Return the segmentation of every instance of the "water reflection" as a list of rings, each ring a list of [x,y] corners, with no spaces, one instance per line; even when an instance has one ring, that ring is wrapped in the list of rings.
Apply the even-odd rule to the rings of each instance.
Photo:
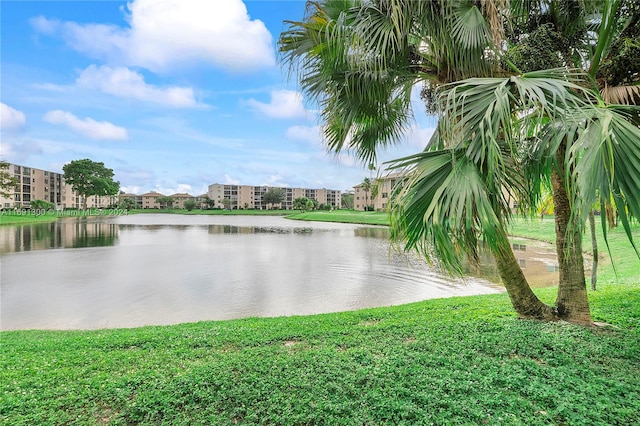
[[[390,235],[389,229],[385,227],[359,227],[354,230],[354,233],[356,237],[374,238],[389,240]]]
[[[290,227],[266,226],[245,226],[223,225],[208,225],[207,228],[209,234],[293,234],[311,234],[314,230],[310,227]]]
[[[72,218],[46,223],[27,224],[19,226],[6,226],[0,227],[0,254],[16,252],[62,248],[99,247],[116,245],[119,229],[117,224],[105,222],[84,218]]]

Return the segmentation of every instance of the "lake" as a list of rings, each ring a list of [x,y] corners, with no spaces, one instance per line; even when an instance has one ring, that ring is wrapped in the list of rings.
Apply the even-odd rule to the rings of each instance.
[[[259,316],[305,315],[401,304],[432,298],[499,292],[503,290],[490,259],[484,259],[479,269],[470,270],[467,279],[452,279],[414,255],[400,252],[388,243],[388,228],[348,224],[292,221],[281,217],[138,214],[131,216],[67,218],[50,223],[0,227],[0,266],[1,270],[0,329],[93,329],[164,325],[207,320],[220,320]],[[517,253],[526,273],[535,279],[534,285],[552,285],[557,279],[553,247],[540,243],[517,243]]]

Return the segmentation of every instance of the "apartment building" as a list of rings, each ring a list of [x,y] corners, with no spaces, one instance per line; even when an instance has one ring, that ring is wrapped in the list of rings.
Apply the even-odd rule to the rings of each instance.
[[[127,198],[133,200],[136,206],[136,208],[142,209],[143,208],[143,204],[142,195],[140,195],[132,193],[124,193],[119,195],[119,202],[122,202],[122,200]]]
[[[18,183],[13,191],[6,197],[0,196],[0,208],[29,208],[31,201],[43,200],[54,204],[57,209],[70,208],[83,208],[83,198],[73,191],[72,186],[65,183],[63,174],[30,167],[10,163],[7,171],[17,179]],[[87,208],[105,208],[117,202],[117,196],[92,196],[87,198]]]
[[[175,194],[168,196],[173,199],[173,202],[172,207],[175,208],[184,209],[184,202],[188,200],[194,200],[195,202],[195,197],[187,193],[175,193]]]
[[[161,208],[160,204],[157,199],[165,196],[160,193],[155,191],[151,191],[141,195],[142,207],[143,209],[156,208]]]
[[[224,207],[223,199],[230,199],[230,209],[265,209],[279,206],[269,206],[263,202],[263,196],[271,188],[283,189],[284,193],[284,198],[280,208],[289,210],[293,209],[293,201],[298,198],[306,197],[324,205],[330,205],[334,208],[341,208],[341,194],[340,190],[258,186],[214,184],[208,186],[208,192],[195,197],[187,193],[178,193],[170,195],[173,200],[173,208],[184,208],[184,202],[188,200],[194,200],[199,208],[206,207],[205,202],[208,198],[214,201],[214,207]],[[31,201],[42,200],[53,203],[57,209],[72,208],[83,208],[85,200],[70,187],[64,180],[63,174],[15,164],[9,164],[8,172],[14,176],[18,181],[14,191],[7,197],[0,196],[0,208],[29,208]],[[155,209],[167,207],[157,200],[166,196],[154,190],[140,195],[129,193],[116,196],[91,196],[86,199],[86,208],[105,208],[119,203],[121,199],[128,198],[133,199],[139,209]]]
[[[284,192],[284,198],[280,208],[290,210],[293,208],[293,201],[298,198],[305,197],[315,200],[320,204],[329,204],[336,208],[340,208],[341,198],[341,192],[338,190],[297,188],[279,187],[217,184],[208,186],[208,197],[216,202],[216,207],[221,207],[225,198],[230,199],[230,209],[254,209],[263,210],[272,207],[263,202],[263,195],[270,189],[282,189]]]
[[[364,211],[366,206],[372,206],[375,211],[383,211],[387,210],[390,197],[394,188],[402,179],[402,175],[399,173],[393,173],[372,180],[371,187],[368,191],[364,188],[362,183],[353,187],[354,189],[354,209]]]

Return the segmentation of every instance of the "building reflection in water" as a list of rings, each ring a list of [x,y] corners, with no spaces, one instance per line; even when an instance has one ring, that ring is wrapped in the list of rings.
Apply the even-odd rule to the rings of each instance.
[[[72,248],[110,246],[116,245],[118,237],[118,224],[110,223],[89,221],[85,219],[76,219],[72,220],[60,220],[52,222],[0,227],[0,253],[4,254],[8,253],[59,248]]]

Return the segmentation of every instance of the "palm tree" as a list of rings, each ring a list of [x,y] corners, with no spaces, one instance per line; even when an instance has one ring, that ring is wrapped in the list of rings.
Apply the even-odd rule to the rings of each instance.
[[[577,41],[563,51],[563,62],[553,69],[522,73],[513,61],[519,57],[506,55],[502,48],[505,34],[501,23],[554,12],[552,25],[569,35],[573,25],[587,19],[580,2],[552,1],[473,2],[464,0],[419,2],[407,0],[351,1],[329,0],[309,3],[303,22],[289,22],[290,28],[281,35],[280,48],[284,59],[296,67],[302,90],[320,104],[328,148],[334,151],[348,150],[365,162],[374,163],[377,150],[398,141],[411,119],[411,91],[416,84],[425,83],[424,95],[440,118],[437,130],[423,152],[397,161],[391,166],[404,169],[408,180],[392,201],[392,236],[428,256],[436,255],[449,270],[461,273],[461,254],[477,260],[480,241],[491,250],[516,312],[522,317],[590,322],[581,248],[581,228],[595,193],[612,194],[630,239],[627,212],[640,216],[640,172],[632,163],[640,158],[640,130],[627,120],[638,109],[605,104],[588,74],[573,70],[582,52]],[[510,248],[505,229],[512,214],[507,201],[513,197],[531,208],[537,204],[541,185],[547,176],[551,176],[556,214],[560,283],[555,307],[544,304],[533,294]],[[589,58],[605,57],[606,44],[601,37],[613,38],[618,33],[606,18],[600,28],[602,35]],[[614,15],[621,2],[613,0],[590,5],[604,7],[605,16]],[[628,161],[619,157],[622,148],[632,154]],[[586,32],[574,31],[576,41]]]
[[[369,210],[369,194],[372,188],[372,183],[370,179],[368,178],[364,178],[364,179],[360,186],[365,193],[365,201],[364,210],[367,211]]]

